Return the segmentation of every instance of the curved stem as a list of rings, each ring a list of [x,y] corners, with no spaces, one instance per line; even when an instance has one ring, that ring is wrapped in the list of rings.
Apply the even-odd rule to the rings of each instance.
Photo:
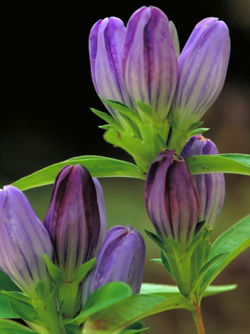
[[[193,312],[192,313],[196,328],[197,332],[197,334],[206,334],[203,322],[201,308],[199,303],[194,305],[195,308]]]

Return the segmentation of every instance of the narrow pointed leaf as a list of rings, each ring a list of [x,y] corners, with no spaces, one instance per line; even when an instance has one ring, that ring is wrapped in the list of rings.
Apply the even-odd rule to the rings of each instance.
[[[0,269],[0,290],[17,291],[21,290],[13,283],[13,282],[9,277],[9,276],[2,271]]]
[[[25,190],[35,188],[40,186],[47,185],[54,183],[56,176],[63,167],[67,165],[72,165],[79,164],[83,166],[89,170],[92,177],[128,177],[133,178],[144,179],[144,175],[140,171],[134,164],[121,160],[106,157],[98,156],[78,156],[49,166],[20,179],[12,184],[21,190]]]
[[[94,334],[111,334],[120,333],[121,330],[126,328],[131,324],[150,315],[158,313],[167,310],[181,308],[190,309],[191,307],[184,297],[175,295],[167,298],[162,296],[152,295],[144,294],[146,295],[134,295],[101,311],[94,314],[86,321],[83,333]]]
[[[95,265],[96,263],[96,258],[93,258],[80,266],[76,273],[76,277],[75,282],[80,283],[84,278],[92,269]]]
[[[0,294],[0,318],[20,318],[13,310],[9,302],[10,302],[10,298],[7,296],[1,293]],[[0,328],[1,329],[1,326]],[[1,331],[0,332],[1,334]]]
[[[132,295],[132,291],[130,287],[126,284],[121,282],[113,282],[107,284],[100,288],[90,295],[83,307],[83,311],[72,321],[68,321],[79,325],[92,315],[105,309],[112,305],[124,300]]]
[[[250,247],[250,215],[249,215],[242,219],[236,224],[231,227],[219,236],[212,245],[209,257],[210,259],[214,258],[220,254],[224,253],[226,254],[216,261],[209,269],[204,277],[202,281],[201,288],[201,294],[206,288],[230,262],[234,260],[237,256],[245,250]]]
[[[118,129],[122,129],[121,128],[117,122],[110,116],[106,113],[95,109],[93,108],[91,108],[91,111],[100,118],[109,124],[114,128],[120,130]]]
[[[26,303],[19,301],[15,299],[11,298],[9,302],[12,309],[14,313],[15,313],[21,318],[27,321],[32,322],[37,324],[41,324],[38,314],[34,308],[30,305]]]
[[[154,294],[159,295],[166,296],[181,295],[177,286],[160,284],[147,283],[143,283],[141,289],[141,294]],[[222,285],[214,286],[212,285],[207,288],[205,292],[205,296],[208,296],[233,290],[237,288],[237,285],[233,284],[231,285]]]
[[[0,322],[0,333],[3,334],[36,334],[36,332],[35,332],[29,328],[18,323],[14,321],[5,319],[1,319]]]
[[[237,174],[250,175],[250,155],[246,154],[237,154],[232,153],[228,154],[208,155],[192,156],[185,159],[188,166],[192,174],[218,173],[233,173]]]

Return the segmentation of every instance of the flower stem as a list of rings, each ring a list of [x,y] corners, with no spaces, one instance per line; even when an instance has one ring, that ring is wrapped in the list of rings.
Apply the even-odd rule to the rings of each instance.
[[[200,304],[199,303],[194,305],[194,307],[195,307],[193,312],[192,313],[196,328],[197,332],[197,334],[206,334],[202,318],[202,314]]]
[[[66,332],[64,327],[63,320],[61,314],[57,311],[55,299],[53,294],[51,293],[45,298],[38,298],[33,300],[33,305],[36,310],[38,313],[40,318],[43,322],[44,324],[44,328],[41,327],[39,332],[37,333],[46,334],[44,333],[53,334],[65,334]]]

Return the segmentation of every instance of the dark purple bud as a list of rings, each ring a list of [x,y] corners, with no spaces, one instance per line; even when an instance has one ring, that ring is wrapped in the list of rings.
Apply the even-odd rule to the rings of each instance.
[[[131,227],[115,226],[108,231],[97,255],[97,262],[95,268],[86,279],[84,283],[83,300],[86,301],[87,297],[95,290],[108,283],[117,281],[124,282],[130,285],[134,293],[139,293],[141,285],[145,258],[145,246],[144,241],[140,233]]]
[[[103,202],[99,208],[98,203],[98,197],[95,185],[87,169],[79,165],[64,167],[59,174],[56,179],[48,211],[45,218],[45,224],[50,235],[55,248],[55,261],[64,271],[65,280],[70,280],[74,277],[74,273],[80,265],[94,256],[97,246],[99,242],[101,226],[101,215],[104,222]],[[98,185],[98,195],[101,190],[100,185]]]
[[[150,167],[147,176],[145,188],[145,198],[148,214],[158,234],[162,237],[171,237],[182,242],[184,242],[191,237],[199,220],[199,200],[197,192],[190,173],[184,160],[180,158],[177,160],[174,159],[175,150],[166,150],[160,154]]]
[[[223,205],[224,201],[225,193],[225,181],[223,173],[215,173],[211,174],[195,175],[192,176],[200,197],[200,214],[199,221],[205,221],[207,226],[212,226]],[[183,158],[195,155],[202,155],[219,154],[218,150],[215,144],[209,139],[205,138],[201,135],[197,135],[190,138],[183,149],[181,154]]]
[[[12,186],[6,186],[0,192],[0,266],[21,289],[28,293],[33,293],[38,282],[41,281],[45,284],[49,282],[49,278],[44,259],[46,253],[51,259],[52,253],[52,246],[49,235],[46,229],[34,212],[29,202],[24,194],[16,188]]]

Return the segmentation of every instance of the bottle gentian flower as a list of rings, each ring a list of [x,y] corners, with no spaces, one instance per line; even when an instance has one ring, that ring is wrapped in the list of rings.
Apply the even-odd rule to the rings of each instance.
[[[86,168],[78,165],[64,167],[59,174],[56,179],[51,199],[49,209],[46,215],[44,223],[50,235],[55,248],[55,261],[64,272],[64,277],[66,281],[71,281],[78,267],[93,257],[97,248],[98,243],[105,228],[100,226],[105,225],[105,214],[102,200],[101,187],[96,181],[94,182]]]
[[[48,232],[33,210],[28,200],[24,194],[16,188],[12,186],[6,186],[0,192],[0,266],[3,271],[7,273],[12,280],[24,291],[29,294],[33,294],[37,284],[41,281],[45,284],[49,284],[49,278],[44,259],[46,253],[51,259],[52,255],[52,244]]]
[[[144,241],[140,233],[131,227],[117,226],[110,229],[107,233],[97,255],[97,261],[96,266],[86,279],[83,286],[83,300],[85,301],[90,294],[102,286],[110,282],[121,281],[130,285],[134,293],[138,293],[140,290],[144,265],[145,255],[145,246]]]
[[[211,174],[193,175],[192,177],[196,186],[197,190],[199,194],[200,202],[200,212],[199,221],[204,221],[207,226],[212,226],[223,205],[224,201],[225,193],[225,179],[223,173],[213,173]],[[181,154],[183,158],[195,155],[204,155],[217,154],[219,153],[216,145],[211,140],[206,138],[201,135],[198,135],[191,137],[184,147],[184,148]]]
[[[178,67],[179,73],[177,86],[171,112],[171,120],[177,128],[184,130],[188,129],[191,125],[199,121],[205,113],[215,101],[220,93],[223,87],[226,75],[230,53],[230,40],[228,28],[224,22],[220,21],[216,18],[211,17],[200,21],[195,27],[182,51],[178,60]]]
[[[142,7],[135,12],[131,17],[126,28],[120,19],[113,17],[98,21],[93,27],[90,33],[89,44],[90,58],[92,77],[95,88],[99,96],[116,101],[121,102],[132,108],[136,109],[136,103],[139,101],[151,106],[156,112],[157,117],[161,120],[166,119],[174,94],[176,86],[178,73],[177,64],[177,60],[173,41],[167,16],[159,9],[155,7]],[[114,114],[110,107],[107,108]]]
[[[163,238],[170,237],[181,242],[185,242],[190,238],[191,238],[199,221],[199,209],[200,207],[198,194],[191,175],[184,160],[181,157],[176,160],[174,158],[175,150],[166,150],[159,155],[151,165],[148,172],[145,187],[145,201],[148,214],[158,234]]]

